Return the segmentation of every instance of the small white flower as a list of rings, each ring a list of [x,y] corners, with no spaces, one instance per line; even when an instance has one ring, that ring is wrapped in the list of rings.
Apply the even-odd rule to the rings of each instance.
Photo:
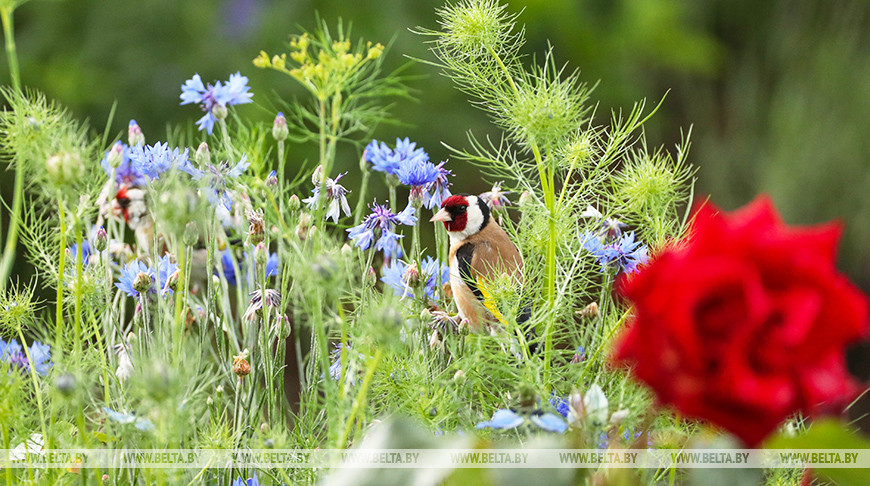
[[[119,364],[115,373],[119,380],[124,381],[131,376],[134,369],[128,353],[124,346],[118,346],[118,360]]]

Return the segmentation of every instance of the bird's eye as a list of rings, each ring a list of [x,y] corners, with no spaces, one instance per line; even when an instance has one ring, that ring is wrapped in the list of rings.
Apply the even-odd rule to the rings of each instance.
[[[466,206],[458,206],[457,211],[457,212],[461,214],[466,212],[467,208]]]

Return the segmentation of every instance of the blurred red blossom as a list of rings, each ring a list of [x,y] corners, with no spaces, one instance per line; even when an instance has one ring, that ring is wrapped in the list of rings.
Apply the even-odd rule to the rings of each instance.
[[[846,370],[844,347],[862,338],[868,330],[868,298],[835,269],[836,247],[842,231],[837,223],[795,228],[784,224],[769,199],[763,195],[745,207],[727,214],[708,204],[697,209],[686,240],[661,250],[647,266],[617,282],[618,292],[634,304],[633,316],[617,339],[613,362],[632,366],[633,375],[654,389],[660,404],[672,405],[684,415],[707,420],[730,431],[750,446],[756,446],[790,415],[798,411],[810,415],[838,409],[861,391]]]

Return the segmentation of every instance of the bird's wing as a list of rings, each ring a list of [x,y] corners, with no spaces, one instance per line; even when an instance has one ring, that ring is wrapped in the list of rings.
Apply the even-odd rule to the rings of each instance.
[[[496,227],[497,231],[492,231],[487,234],[470,238],[456,250],[457,269],[460,277],[480,301],[484,299],[484,290],[481,284],[485,282],[492,282],[502,274],[506,273],[516,278],[521,278],[522,260],[516,247],[502,229]]]

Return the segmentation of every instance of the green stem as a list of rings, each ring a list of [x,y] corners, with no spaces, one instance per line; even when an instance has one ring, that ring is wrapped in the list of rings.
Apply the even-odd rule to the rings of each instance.
[[[8,427],[4,425],[2,429],[2,433],[3,443],[4,449],[10,450],[10,442],[9,435],[10,433]],[[6,486],[11,486],[13,483],[12,468],[6,466],[5,470]]]
[[[183,302],[183,293],[186,292],[186,260],[188,248],[185,244],[178,255],[178,268],[180,273],[175,291],[175,311],[174,315],[175,325],[175,332],[176,360],[180,363],[182,348],[182,344],[184,329],[184,324],[182,321],[182,312],[184,307]]]
[[[15,165],[15,176],[12,209],[2,260],[0,264],[0,289],[4,291],[15,260],[19,225],[22,209],[24,182],[23,165],[18,161]],[[5,46],[11,81],[15,94],[19,94],[21,90],[21,84],[14,33],[13,11],[15,7],[10,4],[0,8],[0,18],[4,32]]]
[[[381,359],[383,353],[381,349],[378,349],[374,357],[369,362],[365,376],[355,400],[349,417],[345,425],[345,429],[339,447],[342,448],[346,447],[352,428],[358,414],[359,414],[365,403],[368,388],[372,380],[375,371]]]
[[[64,349],[63,328],[63,300],[64,280],[65,262],[66,240],[66,221],[63,201],[59,198],[58,199],[60,226],[60,235],[58,267],[58,276],[56,300],[56,320],[55,353],[62,354]]]
[[[30,349],[26,342],[21,328],[19,326],[18,331],[18,336],[21,341],[21,344],[29,364],[30,377],[33,385],[38,409],[43,437],[48,439],[42,396],[33,360],[30,351]]]
[[[365,199],[369,182],[370,172],[366,167],[362,167],[362,179],[358,195],[358,200],[353,215],[354,223],[359,223],[362,219],[365,206]]]
[[[74,355],[79,356],[82,350],[82,312],[81,307],[83,295],[83,253],[82,249],[83,239],[82,233],[78,227],[78,223],[76,223],[76,238],[77,250],[75,260],[76,275],[75,284],[75,305],[74,309],[75,313],[74,326],[75,333],[74,336]]]

